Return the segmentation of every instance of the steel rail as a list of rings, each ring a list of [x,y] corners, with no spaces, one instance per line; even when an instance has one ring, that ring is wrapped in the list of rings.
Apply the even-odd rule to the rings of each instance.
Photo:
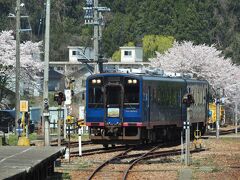
[[[162,152],[158,152],[154,153],[142,158],[141,160],[150,159],[161,157],[166,156],[170,156],[181,155],[181,150],[174,150],[167,152],[168,151]],[[201,152],[207,150],[205,149],[194,149],[196,150],[192,150],[190,151],[191,155],[192,153],[196,153]]]
[[[120,157],[125,155],[133,149],[135,148],[133,147],[130,148],[126,150],[126,151],[119,154],[115,156],[110,159],[109,159],[97,167],[94,171],[88,178],[88,180],[91,180],[98,171],[99,171],[106,165],[115,159],[120,158]]]
[[[116,148],[108,149],[106,150],[105,148],[91,149],[87,150],[83,150],[82,153],[83,153],[82,156],[88,156],[97,154],[101,154],[113,152],[117,151],[124,150],[127,148],[125,147],[114,147]],[[78,151],[74,151],[72,152],[71,153],[71,157],[78,156],[79,156],[78,153]],[[78,155],[75,155],[76,154]]]
[[[157,152],[153,152],[149,153],[147,157],[153,156],[153,158],[155,154],[155,156],[159,156],[160,155],[161,157],[161,154],[165,154],[170,156],[171,155],[175,155],[175,153],[181,152],[181,149],[176,149],[174,150],[169,150]],[[141,153],[137,153],[139,154],[134,154],[122,156],[121,159],[132,158],[137,157],[141,155]],[[202,152],[200,151],[204,151],[207,149],[198,149],[196,150],[192,150],[191,153]],[[131,161],[130,162],[130,163],[135,160],[135,159]]]
[[[72,141],[74,142],[70,142],[71,147],[76,147],[74,146],[78,147],[78,143],[80,142],[76,141]],[[82,141],[82,145],[89,145],[93,143],[90,141]],[[51,142],[51,146],[57,146],[57,144],[55,140]],[[61,143],[62,147],[64,145],[66,145],[69,143],[65,141]]]
[[[127,177],[129,172],[133,166],[143,158],[149,154],[150,153],[154,151],[160,147],[160,145],[155,146],[157,147],[152,148],[152,149],[141,156],[133,161],[131,165],[129,166],[127,170],[125,170],[123,178],[123,180],[126,180]]]
[[[152,151],[144,154],[140,157],[135,159],[131,162],[131,164],[128,168],[124,173],[124,175],[123,180],[126,180],[129,173],[132,167],[140,161],[147,159],[151,159],[159,157],[168,156],[172,156],[179,155],[181,154],[181,150],[179,149],[175,150],[173,150],[157,152],[152,152]],[[194,149],[196,150],[191,150],[190,153],[195,153],[207,150],[205,149]],[[122,158],[130,157],[131,156],[126,156]]]

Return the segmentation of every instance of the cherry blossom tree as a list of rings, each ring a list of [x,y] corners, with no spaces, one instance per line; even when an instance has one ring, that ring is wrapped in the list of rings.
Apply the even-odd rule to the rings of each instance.
[[[239,91],[240,87],[240,68],[232,63],[230,59],[222,57],[222,52],[218,50],[213,46],[201,45],[195,45],[191,42],[183,42],[181,43],[175,42],[172,48],[170,48],[165,54],[161,54],[157,52],[157,57],[150,60],[153,67],[159,67],[164,70],[177,73],[191,73],[195,77],[202,79],[206,79],[214,90],[216,91],[217,88],[225,89],[225,93],[227,98],[227,102],[240,101],[240,95]]]
[[[1,32],[0,33],[0,45],[1,43],[0,50],[0,103],[3,102],[7,95],[7,90],[12,90],[14,93],[15,89],[15,76],[16,54],[16,39],[15,41],[13,34],[12,36],[13,31],[3,31]],[[40,59],[40,47],[42,43],[40,42],[34,43],[30,41],[25,42],[21,43],[20,48],[20,80],[21,84],[34,87],[36,84],[37,73],[42,71],[43,69],[43,64]]]

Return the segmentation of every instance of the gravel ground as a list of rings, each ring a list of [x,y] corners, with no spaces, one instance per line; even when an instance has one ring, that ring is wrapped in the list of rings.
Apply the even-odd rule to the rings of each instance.
[[[192,179],[200,179],[233,180],[240,180],[240,134],[238,138],[223,138],[217,139],[213,138],[203,139],[202,141],[203,147],[208,150],[202,152],[191,155],[191,165],[187,167],[181,164],[181,156],[166,157],[145,161],[133,167],[130,174],[129,173],[128,179],[132,180],[171,179],[179,179],[180,173],[181,170],[187,168],[192,169]],[[76,157],[71,159],[71,163],[69,164],[64,160],[62,160],[62,167],[54,169],[59,173],[69,174],[63,179],[87,179],[91,172],[104,161],[113,156],[120,153],[120,152],[114,152],[103,154],[97,153],[94,155],[83,157]],[[111,164],[106,167],[99,173],[95,179],[114,180],[122,179],[123,171],[127,168],[127,164]],[[182,146],[177,146],[170,148],[164,148],[160,150],[178,149]],[[147,152],[142,150],[137,152],[130,152],[132,153]],[[232,136],[236,136],[233,133]]]

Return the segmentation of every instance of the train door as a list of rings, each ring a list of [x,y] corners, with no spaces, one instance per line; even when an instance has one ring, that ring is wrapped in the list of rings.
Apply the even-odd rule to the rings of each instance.
[[[150,108],[151,104],[151,88],[152,87],[148,86],[148,90],[147,95],[148,99],[147,100],[147,121],[148,127],[150,127],[150,123],[151,113],[150,109],[152,108]]]
[[[109,85],[105,87],[105,102],[104,106],[105,112],[105,124],[110,126],[113,125],[120,125],[122,122],[123,101],[123,87],[120,85]]]

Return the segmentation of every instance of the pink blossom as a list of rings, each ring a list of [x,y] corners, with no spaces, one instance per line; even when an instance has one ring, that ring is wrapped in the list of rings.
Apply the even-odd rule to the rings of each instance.
[[[240,70],[239,66],[234,65],[229,58],[224,58],[221,51],[217,50],[214,45],[210,46],[204,45],[195,45],[191,42],[183,42],[181,43],[175,42],[172,48],[169,49],[165,54],[161,54],[156,51],[157,57],[150,60],[153,67],[159,67],[167,71],[179,73],[190,73],[199,78],[206,79],[210,84],[212,88],[216,90],[217,87],[220,87],[221,89],[225,89],[226,97],[228,102],[235,101],[240,101],[240,95],[239,91],[240,87]]]

